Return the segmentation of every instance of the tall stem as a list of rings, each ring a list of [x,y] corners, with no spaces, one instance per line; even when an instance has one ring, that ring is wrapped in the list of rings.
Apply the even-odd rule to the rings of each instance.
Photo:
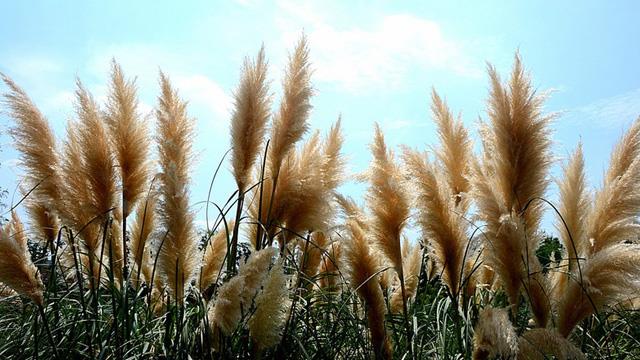
[[[403,310],[405,323],[405,327],[407,334],[407,345],[409,353],[410,359],[414,359],[413,351],[412,346],[412,341],[413,333],[408,317],[408,310],[406,293],[405,286],[404,275],[402,270],[400,276],[401,287],[403,304]]]
[[[230,275],[234,275],[236,272],[236,268],[237,246],[239,230],[240,220],[242,215],[242,211],[244,199],[244,191],[239,188],[238,197],[237,209],[236,213],[235,224],[233,231],[230,247],[230,255],[227,260],[227,271]]]

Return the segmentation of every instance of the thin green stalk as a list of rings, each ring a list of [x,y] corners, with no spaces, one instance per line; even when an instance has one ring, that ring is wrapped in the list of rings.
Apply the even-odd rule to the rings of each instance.
[[[228,278],[236,274],[236,268],[237,246],[239,230],[244,200],[244,193],[242,189],[238,189],[238,195],[237,208],[234,228],[230,246],[230,255],[227,259],[227,271],[229,274]]]
[[[54,340],[50,330],[48,324],[44,310],[43,306],[42,305],[38,305],[38,309],[43,322],[44,327],[51,345],[54,356],[55,359],[59,359],[58,351]]]

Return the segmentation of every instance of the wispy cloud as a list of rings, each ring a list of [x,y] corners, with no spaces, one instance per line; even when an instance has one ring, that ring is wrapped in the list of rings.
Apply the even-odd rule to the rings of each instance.
[[[640,88],[639,88],[614,96],[600,99],[587,105],[566,111],[563,117],[567,119],[571,124],[582,124],[599,128],[616,129],[628,124],[632,121],[640,116]]]
[[[457,75],[476,78],[482,76],[482,61],[476,64],[469,61],[461,44],[444,33],[439,23],[408,14],[400,14],[381,16],[365,27],[348,26],[341,27],[334,23],[332,17],[324,16],[322,10],[309,3],[282,1],[277,4],[281,10],[279,25],[283,33],[283,43],[289,44],[293,43],[303,28],[308,36],[312,47],[316,80],[336,83],[346,90],[361,90],[372,87],[393,86],[405,81],[411,70],[437,69],[451,72]]]

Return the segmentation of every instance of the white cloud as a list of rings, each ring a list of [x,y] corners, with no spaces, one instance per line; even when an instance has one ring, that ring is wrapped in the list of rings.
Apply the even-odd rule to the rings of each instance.
[[[222,87],[212,80],[205,76],[201,75],[189,75],[187,76],[177,76],[174,81],[176,86],[179,90],[182,97],[186,99],[191,103],[197,103],[206,107],[212,111],[218,118],[225,119],[229,118],[232,101],[231,97],[226,93]]]
[[[29,55],[11,59],[7,62],[7,66],[11,71],[12,74],[29,79],[41,78],[43,76],[54,74],[62,70],[62,66],[58,62],[51,58],[44,56]]]
[[[412,69],[436,69],[450,71],[460,76],[475,77],[482,77],[482,64],[471,64],[460,44],[444,35],[439,23],[407,14],[401,14],[382,16],[367,27],[356,27],[340,28],[334,25],[328,16],[323,16],[323,11],[309,4],[283,1],[278,4],[282,12],[279,24],[283,34],[283,42],[290,46],[304,29],[312,46],[315,80],[337,83],[347,90],[360,90],[373,86],[394,86],[405,80]]]

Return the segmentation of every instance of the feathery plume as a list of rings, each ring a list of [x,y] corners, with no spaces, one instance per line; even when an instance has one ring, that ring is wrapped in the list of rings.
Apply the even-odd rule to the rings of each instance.
[[[527,360],[544,360],[550,358],[561,360],[586,360],[586,356],[575,346],[568,340],[563,337],[554,330],[548,329],[538,328],[529,330],[519,337],[518,344],[519,351],[518,354],[518,359]]]
[[[620,244],[610,246],[600,251],[586,261],[582,268],[582,279],[571,278],[566,290],[558,304],[558,316],[557,326],[559,333],[566,337],[570,334],[575,325],[588,316],[600,310],[606,306],[612,305],[636,296],[640,291],[640,245],[634,244]]]
[[[344,139],[341,128],[341,118],[339,118],[337,122],[333,124],[325,139],[323,146],[323,163],[321,171],[323,176],[324,187],[329,191],[333,191],[342,183],[345,164],[345,160],[341,154]]]
[[[283,85],[283,98],[278,113],[274,116],[271,132],[271,139],[269,153],[269,162],[271,176],[278,177],[281,165],[287,154],[301,138],[308,129],[307,119],[311,109],[310,100],[313,93],[310,83],[311,70],[309,64],[309,53],[306,36],[302,35],[293,53],[289,58],[289,62]]]
[[[580,143],[564,168],[564,174],[562,180],[558,182],[560,197],[560,202],[559,211],[561,216],[556,223],[556,227],[559,232],[561,240],[566,250],[567,259],[561,262],[562,266],[555,278],[554,293],[559,294],[564,293],[564,287],[567,283],[567,275],[576,271],[578,259],[578,249],[584,249],[586,238],[587,217],[590,210],[590,195],[587,187],[582,146]]]
[[[147,134],[147,129],[138,112],[138,101],[136,93],[136,86],[134,82],[125,80],[121,67],[114,60],[112,64],[111,77],[106,113],[106,121],[109,127],[112,145],[118,162],[122,189],[123,220],[127,218],[131,210],[135,207],[137,202],[144,192],[148,176],[148,156],[149,140]]]
[[[60,226],[57,216],[39,200],[35,199],[27,199],[25,203],[25,208],[31,220],[31,228],[36,230],[36,237],[41,245],[50,247],[49,249],[53,250],[55,246],[54,242],[57,236],[58,230]]]
[[[404,160],[411,178],[414,179],[417,189],[417,203],[419,211],[418,222],[424,234],[425,238],[430,240],[429,245],[433,249],[434,259],[442,270],[443,281],[449,288],[451,294],[456,297],[459,292],[462,275],[465,249],[468,239],[466,234],[465,225],[456,211],[451,189],[441,174],[426,160],[426,155],[410,149],[404,149]]]
[[[602,188],[596,194],[593,208],[588,219],[588,230],[587,237],[589,241],[585,242],[583,251],[584,255],[592,255],[614,244],[633,238],[638,231],[638,226],[635,221],[640,210],[640,190],[637,185],[640,181],[640,117],[635,122],[619,142],[613,153],[608,171]]]
[[[209,314],[212,326],[218,326],[226,336],[232,334],[242,317],[240,297],[243,295],[244,279],[242,276],[235,276],[221,286],[215,301],[215,305],[210,309]]]
[[[378,274],[379,268],[377,259],[373,254],[362,230],[353,222],[349,222],[348,226],[351,238],[346,243],[345,253],[343,258],[349,270],[350,282],[353,289],[357,289],[358,294],[364,302],[366,307],[367,321],[373,347],[377,358],[383,358],[387,359],[392,357],[390,340],[388,339],[384,323],[385,313],[385,307],[383,294],[378,281]]]
[[[534,253],[539,241],[538,229],[544,204],[533,199],[543,196],[549,181],[547,173],[552,160],[550,152],[549,125],[554,116],[542,114],[542,107],[545,97],[534,93],[529,76],[525,72],[519,56],[517,54],[508,86],[503,85],[494,67],[488,66],[492,86],[488,106],[491,127],[483,130],[484,159],[483,166],[475,165],[473,180],[473,191],[480,219],[487,224],[486,235],[489,243],[485,247],[488,251],[488,263],[500,276],[515,312],[523,282],[536,319],[540,326],[546,325],[550,309],[546,288],[546,279],[538,272],[541,267]]]
[[[335,199],[338,204],[344,215],[349,221],[354,222],[358,226],[365,231],[369,231],[369,223],[365,214],[364,210],[350,197],[339,194],[335,194]]]
[[[249,181],[250,173],[259,152],[259,148],[262,143],[266,128],[266,123],[269,117],[270,99],[267,77],[267,65],[263,46],[254,61],[245,59],[239,86],[234,95],[235,107],[231,120],[232,160],[233,173],[240,192],[244,192]]]
[[[77,80],[76,100],[75,105],[78,120],[70,122],[67,128],[67,140],[64,147],[64,154],[62,165],[65,180],[61,189],[61,197],[59,211],[64,223],[68,225],[75,230],[75,235],[81,238],[88,257],[86,261],[90,274],[93,274],[92,285],[98,282],[99,267],[97,263],[103,237],[101,229],[107,222],[116,203],[115,195],[115,169],[104,123],[97,104],[90,93],[85,89],[81,82]]]
[[[514,328],[510,321],[506,310],[497,308],[485,308],[480,314],[475,330],[473,342],[474,342],[473,360],[493,359],[499,356],[504,359],[509,359],[516,358],[518,350],[518,338]]]
[[[241,266],[238,273],[243,279],[243,291],[240,300],[246,309],[250,305],[256,294],[264,282],[271,262],[277,251],[275,247],[268,247],[253,253],[245,264]]]
[[[36,186],[34,197],[40,202],[40,206],[45,207],[49,213],[55,211],[61,197],[60,190],[62,180],[58,171],[59,163],[55,137],[48,121],[41,113],[22,88],[1,72],[0,76],[9,89],[9,93],[4,93],[2,103],[9,111],[9,116],[14,119],[15,125],[9,129],[15,147],[21,154],[20,158],[21,164],[26,170],[26,183],[29,188]]]
[[[11,221],[3,226],[0,226],[0,255],[0,281],[7,285],[20,294],[28,297],[38,305],[42,306],[44,302],[43,293],[43,285],[36,268],[32,261],[27,245],[27,240],[25,231],[22,224],[15,211],[13,211]]]
[[[276,345],[280,340],[282,336],[282,332],[286,319],[286,314],[290,304],[287,282],[283,269],[282,261],[279,261],[271,270],[265,282],[263,291],[255,298],[256,310],[248,322],[249,333],[259,351]]]
[[[401,249],[401,233],[409,217],[409,201],[405,193],[404,185],[402,181],[400,169],[394,161],[393,151],[387,150],[382,131],[376,123],[374,141],[371,146],[373,158],[369,176],[371,184],[366,195],[367,202],[372,213],[372,232],[374,240],[384,254],[388,258],[401,279],[403,275]]]
[[[160,76],[161,94],[156,114],[158,121],[157,141],[161,171],[159,178],[160,185],[159,190],[161,196],[159,210],[159,222],[168,233],[159,254],[159,267],[166,277],[167,283],[172,293],[180,302],[184,297],[184,291],[198,269],[197,244],[193,222],[193,215],[189,207],[189,173],[192,156],[191,144],[193,137],[193,120],[188,117],[186,110],[186,103],[178,97],[177,91],[173,89],[168,78],[162,72]]]
[[[492,85],[488,106],[488,112],[491,120],[492,144],[497,156],[492,157],[498,187],[508,211],[521,212],[529,201],[544,194],[549,181],[547,175],[552,159],[550,152],[549,125],[554,116],[542,114],[542,106],[546,97],[535,93],[532,87],[530,78],[525,72],[519,55],[516,54],[510,81],[507,88],[502,85],[500,78],[493,66],[489,66],[488,70]],[[541,202],[532,202],[522,216],[529,231],[535,231],[540,221],[542,210]]]
[[[459,117],[455,121],[445,101],[432,89],[432,104],[431,109],[437,126],[441,144],[441,148],[435,151],[439,160],[443,165],[445,175],[450,189],[455,199],[456,206],[462,205],[463,213],[468,207],[470,201],[465,201],[465,196],[470,190],[469,177],[472,163],[471,159],[473,155],[472,150],[472,143],[467,130]]]
[[[200,289],[203,290],[207,289],[210,285],[215,284],[218,280],[220,272],[221,273],[227,250],[228,240],[230,238],[235,226],[235,222],[230,222],[227,229],[224,227],[216,233],[213,236],[205,246],[203,261],[200,280]]]
[[[103,120],[97,104],[92,96],[78,80],[76,93],[77,101],[76,108],[80,122],[78,130],[78,138],[83,160],[82,163],[90,192],[90,204],[91,214],[95,216],[108,214],[113,208],[115,203],[115,167]]]

